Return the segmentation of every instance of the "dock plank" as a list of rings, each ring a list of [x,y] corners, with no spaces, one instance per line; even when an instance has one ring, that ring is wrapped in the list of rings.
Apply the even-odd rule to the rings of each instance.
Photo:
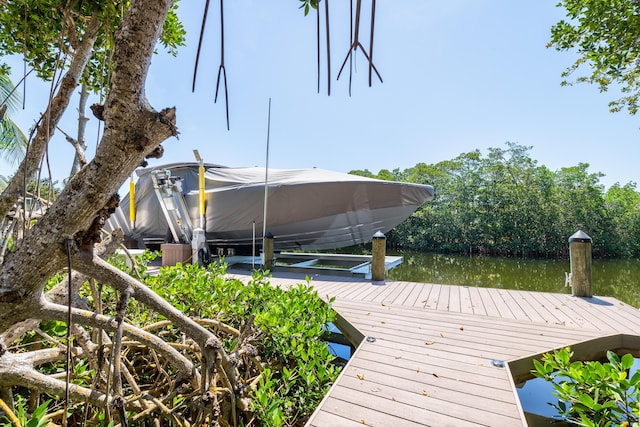
[[[519,420],[520,416],[514,409],[513,394],[509,396],[511,401],[504,403],[474,394],[472,389],[449,390],[416,380],[408,379],[399,375],[408,375],[391,368],[386,372],[375,372],[369,369],[353,375],[348,375],[343,378],[342,384],[351,391],[361,392],[368,395],[383,398],[379,403],[378,409],[389,414],[395,414],[398,418],[403,417],[413,422],[419,422],[423,416],[423,411],[428,411],[430,418],[437,414],[450,417],[452,413],[461,421],[472,422],[476,424],[480,422],[486,425],[511,425]],[[494,391],[488,388],[481,391],[485,393]]]
[[[331,413],[327,411],[323,411],[315,415],[313,420],[309,422],[308,426],[319,427],[333,426],[350,427],[361,427],[366,424],[361,423],[362,420],[358,421],[341,416],[337,414]]]
[[[460,290],[460,311],[463,313],[474,314],[475,312],[474,307],[474,303],[472,295],[471,290],[468,286],[461,286],[459,290]]]
[[[407,305],[412,305],[406,301],[415,289],[419,287],[419,284],[411,282],[404,282],[403,290],[399,293],[397,297],[393,302],[394,304]]]
[[[562,298],[558,295],[543,293],[538,294],[539,299],[546,302],[545,306],[548,310],[553,312],[553,316],[558,319],[557,322],[567,326],[584,327],[585,323],[582,315],[578,315],[566,305],[566,298]]]
[[[522,311],[522,320],[528,319],[534,322],[544,322],[546,317],[537,310],[537,305],[536,301],[532,300],[527,292],[517,291],[513,291],[509,293],[513,298]]]
[[[397,344],[403,343],[414,346],[422,346],[429,345],[435,348],[446,345],[448,353],[458,353],[482,356],[491,359],[496,358],[503,359],[536,352],[540,348],[551,344],[555,347],[569,341],[578,342],[597,335],[596,330],[585,333],[573,333],[569,330],[555,336],[549,335],[540,335],[540,325],[533,324],[521,325],[512,325],[511,329],[506,329],[498,322],[483,322],[479,319],[457,316],[444,316],[439,312],[425,312],[418,316],[415,311],[401,310],[394,306],[388,307],[367,307],[365,312],[361,307],[348,306],[344,304],[337,304],[334,308],[366,335],[391,341]]]
[[[429,364],[408,364],[405,359],[396,359],[392,357],[378,357],[373,353],[364,351],[360,358],[351,365],[348,371],[348,376],[357,376],[360,382],[369,382],[384,385],[391,388],[399,388],[420,393],[424,390],[432,390],[431,396],[440,400],[453,401],[469,400],[471,396],[477,393],[485,398],[468,402],[471,407],[481,408],[492,403],[491,411],[503,414],[513,414],[514,395],[505,388],[508,382],[507,375],[503,374],[503,378],[497,378],[485,376],[462,376],[462,372],[454,369],[440,366],[434,369]],[[492,396],[488,402],[486,396]]]
[[[443,285],[439,284],[434,284],[429,295],[429,296],[424,303],[424,307],[427,308],[437,309],[439,298],[440,300],[440,294],[443,288]]]
[[[461,299],[462,301],[461,292],[464,287],[449,287],[450,290],[449,297],[448,311],[457,312],[462,312],[462,306]]]
[[[426,284],[422,284],[422,287],[413,305],[415,307],[425,308],[428,304],[430,295],[434,290],[435,286],[433,284],[429,284],[425,283]]]
[[[550,300],[545,297],[543,293],[535,292],[529,292],[529,297],[531,301],[531,306],[544,318],[547,323],[560,325],[566,324],[567,320],[563,313],[559,311],[558,304],[559,300]]]
[[[492,297],[491,294],[487,288],[477,287],[476,290],[480,299],[479,301],[484,308],[485,313],[489,316],[498,317],[503,318],[499,309]]]
[[[514,313],[511,306],[510,301],[505,301],[504,296],[504,292],[500,289],[495,289],[485,288],[489,296],[496,306],[499,312],[500,317],[504,318],[515,319],[519,319]]]
[[[379,285],[379,289],[381,289],[370,299],[366,299],[369,301],[376,303],[382,303],[390,299],[390,294],[398,287],[391,285],[393,286],[389,286],[388,283],[384,285]]]
[[[350,387],[337,387],[331,391],[334,399],[347,400],[355,405],[349,405],[347,409],[342,409],[343,413],[347,413],[351,418],[356,420],[360,419],[363,424],[373,426],[421,426],[428,425],[439,426],[464,427],[479,426],[478,422],[464,420],[465,413],[457,413],[453,412],[444,414],[422,407],[427,399],[423,396],[412,396],[407,392],[400,390],[393,394],[369,393],[354,389]],[[506,426],[513,426],[513,419],[507,419],[501,424],[479,424],[481,425]],[[375,412],[367,411],[363,412],[358,409],[372,407],[378,408]],[[337,404],[331,412],[337,412]],[[428,424],[424,424],[427,419]]]
[[[485,307],[485,305],[481,298],[480,292],[477,287],[467,287],[469,295],[472,312],[474,314],[484,316],[488,316],[488,313]]]
[[[450,311],[449,300],[450,295],[452,286],[440,286],[440,290],[437,303],[436,304],[436,310],[445,311]]]
[[[388,293],[386,298],[382,302],[386,304],[402,304],[395,301],[399,299],[402,295],[404,290],[409,286],[409,282],[395,282],[389,287],[392,291]]]

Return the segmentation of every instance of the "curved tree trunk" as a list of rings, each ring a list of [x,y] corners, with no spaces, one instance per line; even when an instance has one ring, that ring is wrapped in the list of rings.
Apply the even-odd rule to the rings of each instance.
[[[117,405],[124,423],[124,408],[142,413],[166,409],[156,397],[140,390],[126,363],[120,363],[123,336],[142,347],[169,366],[173,376],[169,381],[174,393],[185,384],[199,397],[206,410],[218,414],[221,425],[234,425],[236,404],[243,404],[249,389],[238,386],[235,360],[225,350],[220,339],[213,333],[169,304],[141,283],[113,267],[94,253],[94,245],[101,241],[100,233],[104,222],[118,204],[117,191],[135,169],[148,157],[161,155],[163,141],[177,134],[174,107],[156,111],[147,102],[144,85],[151,58],[169,9],[174,0],[132,0],[125,18],[116,34],[111,85],[104,105],[91,107],[104,121],[104,133],[93,159],[70,179],[60,195],[0,266],[0,390],[9,390],[16,385],[64,396],[66,381],[38,372],[38,366],[47,361],[60,361],[67,354],[59,348],[30,352],[28,357],[10,352],[4,339],[13,340],[22,328],[38,324],[29,319],[66,321],[69,315],[78,346],[72,350],[73,354],[88,358],[96,374],[96,381],[108,384],[111,377],[112,387],[90,389],[74,386],[69,387],[70,400],[82,400],[98,407]],[[77,295],[71,295],[73,306],[70,313],[65,303],[68,297],[65,291],[46,299],[44,291],[48,279],[66,268],[69,260],[75,271],[112,287],[122,295],[116,316],[111,318],[78,303]],[[19,184],[37,167],[50,135],[65,108],[85,65],[77,52],[75,66],[70,69],[56,101],[51,103],[48,120],[43,119],[28,156],[9,190],[0,196],[0,215],[4,215],[20,195]],[[197,355],[196,362],[156,335],[127,323],[123,313],[128,298],[135,299],[163,316],[184,334]],[[136,399],[124,399],[121,383],[123,379],[136,394]],[[226,394],[225,402],[218,402],[216,393],[211,400],[209,389],[216,389],[217,383]],[[98,330],[95,344],[84,328]],[[93,45],[89,35],[85,34],[87,45]],[[113,332],[113,339],[108,338],[104,332]],[[104,352],[113,348],[111,358]]]
[[[100,240],[100,230],[106,218],[117,205],[117,190],[146,157],[156,150],[164,140],[177,134],[175,123],[175,109],[169,108],[157,113],[148,103],[143,89],[151,58],[172,0],[133,0],[116,36],[112,82],[102,113],[105,124],[105,132],[93,160],[69,181],[58,199],[36,223],[14,251],[8,254],[0,268],[0,334],[15,323],[32,318],[66,320],[66,307],[49,302],[44,297],[44,287],[48,278],[65,267],[69,255],[78,266],[94,267],[83,270],[88,275],[110,276],[117,286],[126,282],[105,263],[93,259],[93,245]],[[13,181],[0,199],[0,214],[5,215],[20,193],[19,184],[37,167],[48,140],[67,105],[70,95],[76,88],[91,51],[100,24],[95,18],[86,34],[82,49],[77,51],[70,69],[65,76],[61,89],[45,115],[27,157]],[[125,334],[132,334],[174,361],[178,372],[194,381],[191,362],[166,345],[159,339],[125,324],[123,330]],[[73,309],[74,323],[97,325],[108,331],[116,327],[113,319],[77,309]],[[159,301],[158,305],[178,321],[198,332],[203,348],[208,340],[216,337]],[[0,342],[0,383],[7,385],[13,379],[4,368],[12,365],[12,356]],[[159,300],[151,297],[149,292],[142,292],[141,296],[149,303]],[[23,365],[25,373],[30,372],[30,379],[44,381]],[[72,242],[72,253],[67,254],[68,241]],[[135,285],[129,289],[141,293]],[[59,390],[57,383],[49,385]]]
[[[59,198],[36,224],[20,244],[16,251],[8,255],[0,271],[0,331],[12,323],[32,316],[27,307],[34,308],[42,297],[43,287],[49,277],[66,265],[65,239],[74,239],[74,251],[91,250],[93,243],[99,240],[99,230],[110,209],[115,207],[116,201],[110,200],[134,169],[167,138],[176,134],[174,109],[168,109],[158,113],[148,105],[143,88],[152,53],[172,0],[157,0],[152,2],[134,1],[116,37],[112,86],[104,107],[105,132],[94,159],[69,181]]]

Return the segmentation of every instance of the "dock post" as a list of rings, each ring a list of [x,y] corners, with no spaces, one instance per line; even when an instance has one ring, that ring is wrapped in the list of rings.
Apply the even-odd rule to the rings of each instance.
[[[592,297],[592,252],[591,250],[592,238],[580,230],[567,239],[569,240],[571,277],[570,281],[572,289],[572,295],[580,297]]]
[[[269,270],[269,271],[273,270],[274,252],[274,236],[270,232],[266,232],[263,238],[263,261],[262,259],[263,270]]]
[[[386,250],[386,237],[382,232],[378,231],[374,235],[372,239],[372,251],[371,270],[372,274],[371,278],[373,282],[380,282],[384,283]]]

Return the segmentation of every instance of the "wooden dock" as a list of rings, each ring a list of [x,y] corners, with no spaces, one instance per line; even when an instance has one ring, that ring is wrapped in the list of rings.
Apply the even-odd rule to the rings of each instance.
[[[473,426],[510,427],[528,425],[522,411],[509,367],[534,355],[597,338],[622,334],[637,335],[640,331],[640,311],[611,297],[578,298],[565,294],[391,281],[379,286],[363,280],[315,276],[311,283],[322,298],[335,297],[333,308],[355,329],[354,334],[364,338],[332,388],[308,422],[307,426]],[[305,282],[303,277],[275,273],[270,283],[282,286]],[[233,272],[241,278],[243,273]]]

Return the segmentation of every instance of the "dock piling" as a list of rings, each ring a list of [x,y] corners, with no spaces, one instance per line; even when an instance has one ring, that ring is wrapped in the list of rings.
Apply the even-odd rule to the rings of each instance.
[[[274,237],[272,233],[266,232],[263,239],[263,261],[262,259],[263,270],[267,270],[272,271],[274,262]]]
[[[580,297],[592,297],[592,252],[591,250],[592,238],[582,231],[580,229],[568,239],[569,243],[571,272],[571,279],[572,295]]]
[[[373,235],[372,242],[371,278],[373,282],[379,282],[384,283],[385,275],[386,242],[386,236],[382,232],[378,231]]]

